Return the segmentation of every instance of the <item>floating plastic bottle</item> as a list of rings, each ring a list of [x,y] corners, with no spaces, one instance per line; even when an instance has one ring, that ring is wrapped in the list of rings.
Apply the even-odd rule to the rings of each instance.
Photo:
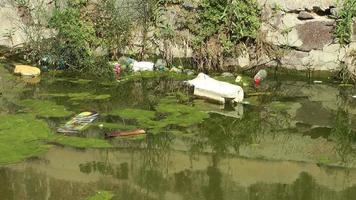
[[[261,71],[260,69],[254,77],[254,84],[257,86],[259,86],[263,79],[264,80],[267,76],[267,71],[263,69]]]

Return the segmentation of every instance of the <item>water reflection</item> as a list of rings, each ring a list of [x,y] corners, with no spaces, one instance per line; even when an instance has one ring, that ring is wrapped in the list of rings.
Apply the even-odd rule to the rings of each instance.
[[[81,199],[100,190],[109,190],[114,192],[117,199],[213,199],[225,200],[238,198],[243,199],[301,199],[305,200],[312,199],[353,199],[353,195],[356,195],[356,171],[352,169],[321,167],[312,164],[292,162],[271,162],[260,160],[253,160],[230,156],[224,157],[218,154],[207,155],[202,153],[195,160],[191,160],[189,154],[178,151],[171,151],[165,155],[169,157],[170,162],[162,161],[154,161],[155,166],[146,166],[150,161],[140,159],[149,154],[147,150],[113,150],[109,151],[97,150],[75,151],[65,148],[58,148],[51,151],[41,159],[13,166],[0,168],[0,177],[3,181],[0,191],[0,199],[66,199],[69,195],[75,199]]]

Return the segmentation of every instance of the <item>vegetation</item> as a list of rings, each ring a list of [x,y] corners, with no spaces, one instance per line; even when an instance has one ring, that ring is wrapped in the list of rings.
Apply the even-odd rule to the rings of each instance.
[[[208,0],[204,0],[200,11],[194,16],[188,17],[187,24],[188,29],[195,35],[195,39],[193,40],[191,45],[195,50],[195,57],[201,69],[203,68],[208,69],[212,67],[218,69],[226,56],[238,55],[241,51],[242,46],[237,44],[247,43],[257,39],[259,29],[262,23],[260,18],[261,12],[256,1],[238,0],[220,0],[216,1]]]
[[[33,115],[27,114],[19,114],[15,115],[0,115],[0,153],[1,155],[0,160],[0,164],[7,164],[21,161],[29,157],[36,156],[41,153],[42,153],[48,149],[48,146],[44,143],[46,139],[50,137],[50,130],[45,122],[37,119]]]
[[[63,118],[71,116],[73,112],[67,110],[64,106],[55,104],[54,102],[50,101],[40,100],[28,99],[26,100],[21,101],[17,104],[24,107],[23,111],[30,113],[42,118],[48,118],[52,117],[57,118]]]
[[[335,31],[336,36],[339,40],[339,43],[343,45],[350,43],[351,41],[352,30],[353,18],[356,17],[356,1],[352,0],[345,0],[338,14],[337,19],[338,17],[337,25]]]
[[[109,114],[113,116],[118,116],[127,121],[132,120],[136,121],[136,125],[141,128],[148,128],[150,132],[154,133],[158,133],[165,132],[164,130],[170,125],[180,127],[188,127],[200,123],[209,116],[206,112],[201,112],[198,108],[188,105],[178,103],[175,96],[169,96],[162,99],[158,104],[155,109],[155,111],[151,111],[139,109],[126,109],[114,110]]]
[[[113,198],[114,194],[112,192],[104,191],[100,191],[98,192],[94,195],[90,197],[89,197],[85,200],[109,200]]]
[[[89,138],[73,136],[57,136],[59,137],[54,137],[49,140],[49,141],[53,143],[57,143],[63,145],[78,148],[109,148],[113,147],[109,142],[103,139],[93,138]]]

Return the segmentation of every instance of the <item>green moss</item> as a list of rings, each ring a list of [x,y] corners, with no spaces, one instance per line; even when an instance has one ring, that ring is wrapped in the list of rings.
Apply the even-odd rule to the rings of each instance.
[[[166,131],[165,128],[171,125],[175,125],[181,127],[187,127],[202,122],[206,118],[210,116],[206,113],[201,111],[197,108],[193,106],[181,104],[177,103],[177,100],[175,96],[168,96],[168,97],[161,99],[159,103],[156,107],[156,111],[151,111],[139,109],[122,109],[110,112],[110,115],[117,116],[127,120],[136,120],[138,128],[147,128],[152,133],[158,133]]]
[[[271,108],[271,109],[281,111],[289,109],[290,105],[289,103],[283,102],[275,101],[273,102],[268,106]]]
[[[111,98],[111,95],[109,94],[99,94],[101,95],[94,94],[87,92],[82,92],[80,93],[56,93],[46,94],[42,94],[42,96],[57,97],[65,97],[69,98],[70,101],[74,101],[91,100],[105,100]]]
[[[42,121],[37,119],[33,115],[23,114],[18,115],[0,115],[0,164],[5,164],[17,162],[21,161],[29,157],[35,156],[46,151],[50,147],[42,142],[47,139],[50,135],[50,130],[46,123]]]
[[[78,148],[109,148],[114,147],[107,141],[102,139],[94,138],[86,138],[73,136],[69,136],[59,135],[61,136],[57,136],[51,139],[51,142],[58,143],[67,146]]]
[[[39,117],[47,118],[52,117],[62,118],[72,116],[73,112],[67,110],[64,106],[60,105],[58,105],[52,101],[40,100],[31,99],[27,99],[27,100],[20,101],[18,104],[21,106],[25,107],[24,111],[26,112],[33,113]]]
[[[153,120],[155,117],[155,112],[153,111],[144,110],[140,109],[118,109],[120,110],[115,110],[110,113],[110,115],[117,116],[118,116],[124,119],[133,119],[137,121],[139,125],[145,125],[145,127],[152,125],[153,125]]]
[[[112,192],[104,191],[100,191],[98,192],[94,195],[90,197],[86,198],[86,200],[111,200],[113,198],[114,194]]]
[[[92,80],[84,79],[79,79],[77,80],[70,80],[69,82],[77,84],[87,84],[91,82],[92,82]]]
[[[187,105],[181,104],[177,104],[176,102],[176,98],[174,97],[167,97],[161,100],[161,101],[156,108],[157,112],[167,114],[167,117],[159,121],[158,123],[166,126],[169,125],[174,125],[174,124],[185,127],[200,123],[201,122],[206,118],[210,116],[206,113],[201,111],[195,107]]]

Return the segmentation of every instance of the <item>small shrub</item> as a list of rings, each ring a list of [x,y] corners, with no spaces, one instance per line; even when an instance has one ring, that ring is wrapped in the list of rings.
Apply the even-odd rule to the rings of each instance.
[[[340,11],[339,12],[337,18],[338,18],[337,23],[337,25],[335,31],[336,36],[339,40],[339,43],[343,45],[348,44],[351,42],[352,28],[353,18],[356,17],[356,1],[354,0],[345,0]]]

